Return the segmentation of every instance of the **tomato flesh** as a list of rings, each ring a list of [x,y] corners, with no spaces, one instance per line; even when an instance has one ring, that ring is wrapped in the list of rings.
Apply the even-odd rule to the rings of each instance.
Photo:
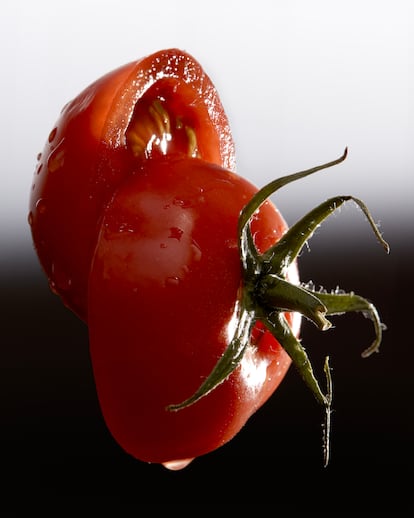
[[[216,153],[216,148],[210,144],[217,138],[213,128],[206,118],[207,112],[203,115],[197,105],[194,106],[194,92],[188,87],[181,85],[180,95],[178,97],[176,80],[165,79],[159,81],[146,92],[136,105],[132,119],[126,132],[126,138],[127,144],[136,158],[146,159],[162,155],[179,155],[202,158],[204,161],[221,164],[220,160]]]
[[[145,95],[144,108],[161,96],[165,97],[170,118],[178,116],[189,122],[196,135],[199,157],[229,169],[234,169],[234,147],[227,118],[213,84],[201,67],[190,55],[176,49],[169,49],[124,66],[100,78],[65,106],[41,153],[36,167],[30,198],[29,220],[38,257],[52,288],[69,308],[87,322],[87,287],[89,271],[103,209],[110,200],[118,185],[134,171],[140,158],[133,154],[127,140],[128,129],[137,114],[138,106]],[[179,136],[175,131],[175,152],[180,151]],[[174,149],[171,143],[168,153]],[[146,159],[145,152],[140,159]]]

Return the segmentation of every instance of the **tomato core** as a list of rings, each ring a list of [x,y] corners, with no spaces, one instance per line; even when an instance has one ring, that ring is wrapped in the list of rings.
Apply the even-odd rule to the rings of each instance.
[[[175,91],[178,87],[170,80],[164,80],[151,87],[136,104],[133,116],[126,132],[126,142],[134,157],[145,159],[162,155],[181,155],[195,158],[200,157],[197,134],[195,127],[196,115],[186,102],[190,99],[185,87],[183,96],[177,96]]]

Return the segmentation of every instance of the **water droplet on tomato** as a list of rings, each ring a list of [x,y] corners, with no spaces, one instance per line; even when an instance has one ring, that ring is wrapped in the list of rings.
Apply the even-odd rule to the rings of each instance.
[[[55,282],[51,279],[50,278],[48,279],[49,283],[49,287],[53,294],[54,293],[55,295],[59,295]]]
[[[33,224],[33,215],[32,211],[30,211],[27,218],[28,223],[31,227]]]
[[[42,157],[42,153],[40,152],[38,153],[36,159],[37,157],[37,161],[40,161]]]
[[[56,127],[54,128],[53,128],[48,137],[48,142],[51,143],[54,139],[56,135],[57,131],[57,127]]]
[[[225,241],[225,245],[230,249],[234,249],[238,248],[238,243],[236,239],[229,239]]]
[[[63,165],[65,157],[65,150],[63,146],[64,140],[63,138],[50,155],[47,162],[48,166],[48,172],[53,173],[60,169]]]
[[[51,277],[49,280],[49,284],[52,290],[52,291],[60,293],[70,291],[72,284],[72,280],[70,276],[64,270],[54,263],[53,262],[51,269]]]
[[[166,468],[175,471],[180,470],[184,468],[190,464],[194,459],[195,458],[191,458],[189,459],[182,459],[171,461],[166,462],[161,464]]]
[[[196,262],[200,261],[201,260],[202,252],[199,246],[196,242],[197,241],[193,240],[191,246],[192,260]]]
[[[178,206],[185,209],[185,208],[189,208],[192,206],[192,202],[189,200],[184,200],[180,198],[174,198],[173,203],[173,205]]]
[[[168,230],[170,230],[170,235],[167,237],[171,238],[176,239],[179,241],[180,241],[182,236],[184,232],[181,228],[177,227],[172,227]]]
[[[36,209],[39,214],[43,214],[46,212],[47,208],[46,202],[45,199],[41,198],[39,198],[36,203]]]
[[[173,276],[171,277],[167,277],[166,282],[165,280],[165,285],[168,286],[178,286],[180,282],[180,281],[179,277]]]
[[[134,228],[127,222],[121,222],[123,223],[119,223],[117,230],[118,233],[134,233]]]

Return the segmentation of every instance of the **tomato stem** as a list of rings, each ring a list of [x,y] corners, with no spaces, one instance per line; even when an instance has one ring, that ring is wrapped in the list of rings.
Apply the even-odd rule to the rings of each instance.
[[[347,195],[330,198],[313,209],[287,231],[281,239],[264,253],[260,254],[256,248],[250,227],[250,221],[253,215],[268,198],[283,186],[321,170],[341,163],[347,157],[347,148],[341,157],[325,164],[303,171],[279,178],[260,189],[246,205],[241,212],[238,225],[240,258],[243,274],[243,279],[237,308],[238,324],[233,338],[214,368],[196,392],[182,403],[170,405],[167,409],[176,411],[195,403],[219,385],[237,368],[250,341],[250,335],[255,323],[261,321],[286,351],[306,384],[325,411],[323,450],[324,454],[324,466],[328,465],[330,453],[330,439],[332,392],[332,381],[329,364],[329,357],[325,358],[326,393],[323,392],[314,374],[311,362],[303,346],[290,327],[286,317],[286,312],[298,312],[310,320],[322,331],[329,329],[332,325],[326,316],[357,311],[369,316],[374,323],[375,338],[372,344],[361,355],[366,357],[379,348],[382,338],[382,331],[385,327],[381,322],[378,312],[373,304],[355,293],[344,293],[336,291],[331,293],[316,293],[310,285],[295,285],[288,278],[289,269],[307,241],[322,222],[346,201],[354,201],[362,210],[379,242],[388,253],[390,248],[381,235],[367,207],[360,199]]]

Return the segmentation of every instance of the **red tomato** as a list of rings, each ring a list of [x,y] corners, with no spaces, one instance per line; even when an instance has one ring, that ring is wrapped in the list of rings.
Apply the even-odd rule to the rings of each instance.
[[[339,196],[322,203],[288,230],[282,216],[267,198],[283,185],[343,161],[346,156],[314,168],[277,179],[259,190],[234,172],[234,148],[228,122],[213,85],[198,63],[189,55],[172,48],[127,65],[96,81],[65,107],[39,158],[31,194],[29,220],[37,253],[53,289],[89,326],[91,356],[99,401],[108,427],[121,446],[137,459],[177,468],[229,441],[280,384],[292,360],[325,412],[325,464],[329,458],[329,434],[332,393],[329,363],[325,362],[327,393],[322,392],[305,351],[298,339],[301,313],[325,331],[331,324],[324,316],[359,310],[372,317],[377,340],[363,353],[365,357],[378,349],[383,328],[374,305],[355,294],[314,292],[310,286],[299,285],[295,258],[318,225],[345,201],[353,199],[365,213],[380,242],[388,249],[363,202],[350,196]]]
[[[123,448],[140,460],[162,463],[196,457],[217,448],[232,438],[278,386],[290,364],[289,357],[268,331],[258,326],[251,344],[240,365],[227,380],[196,404],[177,412],[167,410],[167,404],[182,401],[197,390],[201,380],[209,374],[231,340],[241,279],[237,224],[240,211],[257,190],[248,182],[231,172],[197,159],[167,159],[149,160],[119,187],[105,210],[92,266],[89,287],[89,323],[91,355],[99,399],[108,427]],[[271,203],[264,203],[252,224],[256,246],[263,252],[280,238],[286,228],[281,216]]]
[[[155,100],[160,101],[170,115],[174,145],[160,150],[166,153],[188,153],[187,144],[182,145],[186,129],[190,128],[196,138],[197,146],[193,151],[199,158],[230,169],[234,169],[234,147],[227,119],[213,84],[197,62],[189,55],[175,48],[157,53],[141,60],[126,65],[106,75],[88,87],[70,103],[65,106],[40,155],[31,191],[29,219],[38,256],[53,289],[61,297],[65,304],[82,318],[87,320],[87,280],[103,207],[111,198],[115,189],[131,172],[140,158],[144,160],[156,151],[156,144],[151,148],[151,136],[157,135],[159,118],[148,117],[148,105]],[[128,145],[127,134],[132,125],[141,129],[137,131],[130,131],[131,136],[144,142],[144,149]]]

